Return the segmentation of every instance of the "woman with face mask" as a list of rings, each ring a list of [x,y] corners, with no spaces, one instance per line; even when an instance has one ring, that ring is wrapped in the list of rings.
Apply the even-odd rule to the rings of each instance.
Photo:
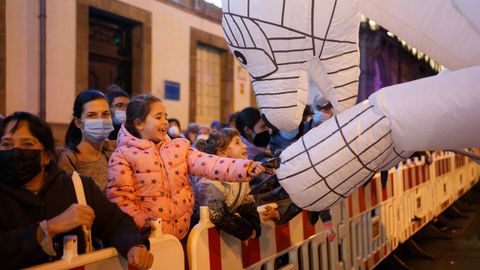
[[[270,130],[261,117],[258,109],[251,107],[247,107],[241,111],[237,114],[236,123],[236,127],[239,132],[241,136],[242,142],[247,145],[247,155],[249,159],[254,159],[256,155],[264,153],[271,153],[268,149],[268,145],[271,137]]]
[[[5,119],[5,125],[0,131],[0,206],[0,254],[0,269],[18,269],[62,258],[64,235],[78,235],[78,253],[85,253],[85,243],[82,226],[90,228],[93,239],[99,239],[106,246],[113,246],[131,263],[142,270],[152,266],[153,255],[148,252],[149,240],[140,234],[132,220],[115,205],[109,202],[92,180],[86,176],[81,179],[87,205],[79,205],[71,176],[62,171],[57,165],[53,135],[48,125],[38,117],[26,112],[17,112]],[[134,258],[143,258],[135,262]]]
[[[104,94],[97,90],[88,90],[79,94],[74,103],[73,114],[73,118],[67,131],[65,139],[66,150],[61,153],[60,157],[59,166],[68,173],[75,171],[82,175],[92,177],[99,187],[103,190],[108,182],[107,171],[109,158],[114,149],[111,143],[107,142],[108,136],[114,130],[107,100]]]

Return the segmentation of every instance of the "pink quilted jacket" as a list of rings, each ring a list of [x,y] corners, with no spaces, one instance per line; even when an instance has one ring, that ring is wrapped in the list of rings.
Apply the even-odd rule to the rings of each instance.
[[[142,227],[146,221],[161,218],[163,232],[175,236],[180,239],[184,238],[188,231],[194,206],[194,196],[188,174],[194,175],[211,179],[235,182],[248,181],[247,170],[253,161],[247,160],[223,158],[203,153],[191,147],[189,142],[184,139],[173,139],[167,138],[159,144],[155,144],[151,141],[137,138],[131,134],[122,126],[118,135],[117,146],[109,161],[108,174],[109,183],[107,187],[107,197],[112,201],[118,204],[121,209],[132,217],[138,227]]]

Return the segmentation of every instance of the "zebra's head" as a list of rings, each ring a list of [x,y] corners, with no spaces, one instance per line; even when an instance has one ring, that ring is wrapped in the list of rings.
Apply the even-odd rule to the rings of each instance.
[[[358,52],[356,41],[340,42],[331,41],[327,42],[326,34],[330,17],[326,16],[316,16],[312,11],[314,0],[295,1],[235,0],[224,0],[222,25],[228,46],[240,64],[248,71],[253,87],[258,107],[263,118],[271,128],[283,130],[291,130],[299,126],[303,116],[303,112],[309,96],[309,80],[314,81],[317,86],[339,111],[348,105],[337,102],[351,93],[340,95],[335,86],[338,80],[329,75],[329,71],[338,75],[344,71],[337,71],[342,65],[337,63],[339,57],[343,62],[350,61],[347,54],[354,54]],[[340,55],[332,58],[334,62],[331,68],[322,65],[322,57],[331,56]],[[358,63],[348,69],[358,83]],[[356,97],[357,84],[353,83],[349,92],[353,90]],[[357,26],[354,32],[358,32],[358,19]],[[346,51],[347,58],[342,57]],[[337,1],[331,0],[332,4]]]

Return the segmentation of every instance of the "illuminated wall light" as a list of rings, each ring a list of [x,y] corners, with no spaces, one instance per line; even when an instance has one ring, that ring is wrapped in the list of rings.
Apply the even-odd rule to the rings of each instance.
[[[415,55],[417,54],[417,49],[413,47],[412,48],[412,54]]]
[[[404,48],[407,44],[404,40],[400,40],[401,43]]]
[[[392,33],[393,32],[388,31],[387,30],[387,35],[393,38],[394,37],[396,36]]]

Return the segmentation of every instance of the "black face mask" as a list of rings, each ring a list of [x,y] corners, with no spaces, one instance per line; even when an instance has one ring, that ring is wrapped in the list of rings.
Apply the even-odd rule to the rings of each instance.
[[[259,133],[254,136],[254,145],[261,147],[265,147],[267,146],[269,142],[271,137],[269,131],[266,131]]]
[[[22,187],[27,183],[33,179],[37,174],[41,172],[42,168],[41,163],[41,156],[42,150],[36,150],[13,148],[15,149],[0,151],[0,180],[6,184],[15,188]]]

